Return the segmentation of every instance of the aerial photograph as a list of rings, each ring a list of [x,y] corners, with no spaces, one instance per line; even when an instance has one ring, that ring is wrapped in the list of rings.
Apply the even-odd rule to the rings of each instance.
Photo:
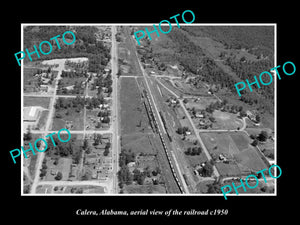
[[[140,30],[153,30],[153,24],[21,24],[23,51],[28,53],[22,61],[22,146],[27,149],[34,145],[36,139],[44,138],[47,142],[47,151],[27,151],[27,158],[22,156],[21,183],[21,195],[28,195],[185,195],[222,196],[221,186],[234,184],[238,186],[251,174],[258,178],[248,180],[249,187],[260,181],[255,188],[247,188],[246,193],[239,187],[239,195],[276,195],[276,180],[271,178],[267,168],[276,163],[276,82],[263,86],[252,85],[252,91],[245,89],[238,95],[235,84],[242,81],[254,82],[254,77],[276,66],[276,26],[272,24],[182,24],[180,28],[173,26],[169,33],[152,33],[137,41],[134,33]],[[67,129],[71,135],[69,142],[62,142],[56,134],[60,129]],[[263,175],[256,172],[266,169]],[[61,137],[67,135],[62,132]]]

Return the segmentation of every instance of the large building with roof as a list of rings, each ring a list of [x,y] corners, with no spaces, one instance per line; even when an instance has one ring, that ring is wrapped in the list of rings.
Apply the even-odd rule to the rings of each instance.
[[[23,112],[23,121],[26,122],[36,122],[38,119],[41,113],[40,107],[32,106],[30,107],[24,107]]]

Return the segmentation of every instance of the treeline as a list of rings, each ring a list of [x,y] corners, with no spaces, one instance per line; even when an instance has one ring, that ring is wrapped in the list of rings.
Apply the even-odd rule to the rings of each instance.
[[[28,26],[24,28],[24,49],[28,48],[29,52],[33,51],[33,45],[36,45],[38,49],[39,43],[43,41],[49,41],[52,45],[52,52],[48,55],[41,55],[40,59],[36,55],[32,55],[33,61],[38,60],[45,60],[57,58],[87,57],[89,60],[89,66],[88,70],[91,72],[97,72],[102,71],[110,60],[110,48],[104,46],[102,42],[96,40],[95,33],[99,31],[96,27],[92,26]],[[76,39],[75,43],[71,45],[65,45],[62,40],[62,35],[64,32],[70,30],[75,33]],[[61,35],[58,39],[61,49],[58,49],[57,45],[55,40],[50,40],[53,36]],[[50,49],[46,49],[47,45],[44,45],[43,48],[46,53]],[[23,60],[29,61],[28,56]]]
[[[119,157],[119,165],[120,169],[118,172],[118,176],[119,184],[120,188],[122,188],[124,184],[128,185],[132,183],[133,179],[133,175],[131,174],[127,165],[130,162],[135,162],[135,154],[129,150],[122,149],[120,154]]]
[[[185,68],[188,71],[192,73],[196,74],[200,64],[200,58],[205,55],[202,49],[197,45],[193,43],[190,39],[186,37],[186,35],[179,30],[174,30],[168,34],[168,38],[170,38],[176,46],[176,47],[172,49],[175,51],[175,59],[181,63]]]
[[[61,77],[72,78],[84,77],[88,77],[88,76],[87,72],[80,71],[82,72],[74,71],[65,71],[63,70],[61,74]]]
[[[222,88],[227,88],[233,92],[234,91],[235,91],[234,85],[236,82],[234,79],[217,66],[215,62],[211,58],[207,57],[203,57],[201,60],[201,70],[200,68],[197,72],[198,76],[195,78],[191,80],[192,84],[196,87],[198,87],[203,82],[207,83],[211,85],[213,84],[217,84]]]
[[[227,65],[229,65],[236,75],[244,81],[248,79],[250,83],[254,82],[254,75],[259,81],[259,76],[262,72],[266,71],[270,71],[271,68],[273,68],[273,63],[269,60],[247,61],[238,61],[231,57],[230,57],[226,59],[224,63]],[[274,80],[270,85],[264,86],[260,83],[261,88],[260,89],[256,86],[258,85],[252,85],[253,89],[255,88],[256,92],[260,94],[265,98],[270,100],[273,101],[274,97]],[[262,80],[266,83],[268,83],[270,78],[266,75],[265,74],[262,78]]]
[[[186,31],[193,36],[198,37],[208,37],[220,42],[225,45],[226,48],[233,49],[247,49],[250,53],[254,54],[259,57],[260,55],[266,56],[273,57],[274,39],[274,26],[208,26],[196,27],[198,26],[188,27],[189,26],[180,28]]]
[[[86,105],[88,109],[99,108],[100,103],[101,104],[105,104],[107,103],[105,99],[102,97],[96,97],[88,98],[77,96],[74,98],[58,98],[56,102],[55,107],[56,110],[65,109],[73,107],[74,108],[78,108],[79,110],[83,109],[84,105]]]

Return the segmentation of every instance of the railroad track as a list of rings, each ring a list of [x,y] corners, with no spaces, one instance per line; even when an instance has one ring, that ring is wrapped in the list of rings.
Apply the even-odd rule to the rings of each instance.
[[[168,151],[168,149],[166,145],[163,137],[157,122],[157,119],[154,112],[153,111],[152,104],[148,95],[147,91],[145,90],[144,89],[144,93],[147,99],[150,106],[151,114],[153,115],[155,127],[157,128],[159,136],[163,145],[163,148],[166,154],[172,173],[177,184],[181,193],[184,193],[184,190],[179,180],[175,170],[173,164],[171,160],[171,157]]]

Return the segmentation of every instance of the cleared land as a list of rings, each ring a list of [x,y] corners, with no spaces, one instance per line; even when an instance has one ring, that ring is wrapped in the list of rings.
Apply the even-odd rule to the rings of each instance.
[[[205,145],[213,158],[218,159],[221,154],[227,158],[228,164],[223,161],[216,162],[216,166],[221,175],[226,176],[236,176],[245,175],[262,169],[267,168],[267,166],[262,159],[258,153],[256,148],[250,145],[250,138],[243,133],[242,132],[238,133],[200,133],[200,135],[203,139]]]

